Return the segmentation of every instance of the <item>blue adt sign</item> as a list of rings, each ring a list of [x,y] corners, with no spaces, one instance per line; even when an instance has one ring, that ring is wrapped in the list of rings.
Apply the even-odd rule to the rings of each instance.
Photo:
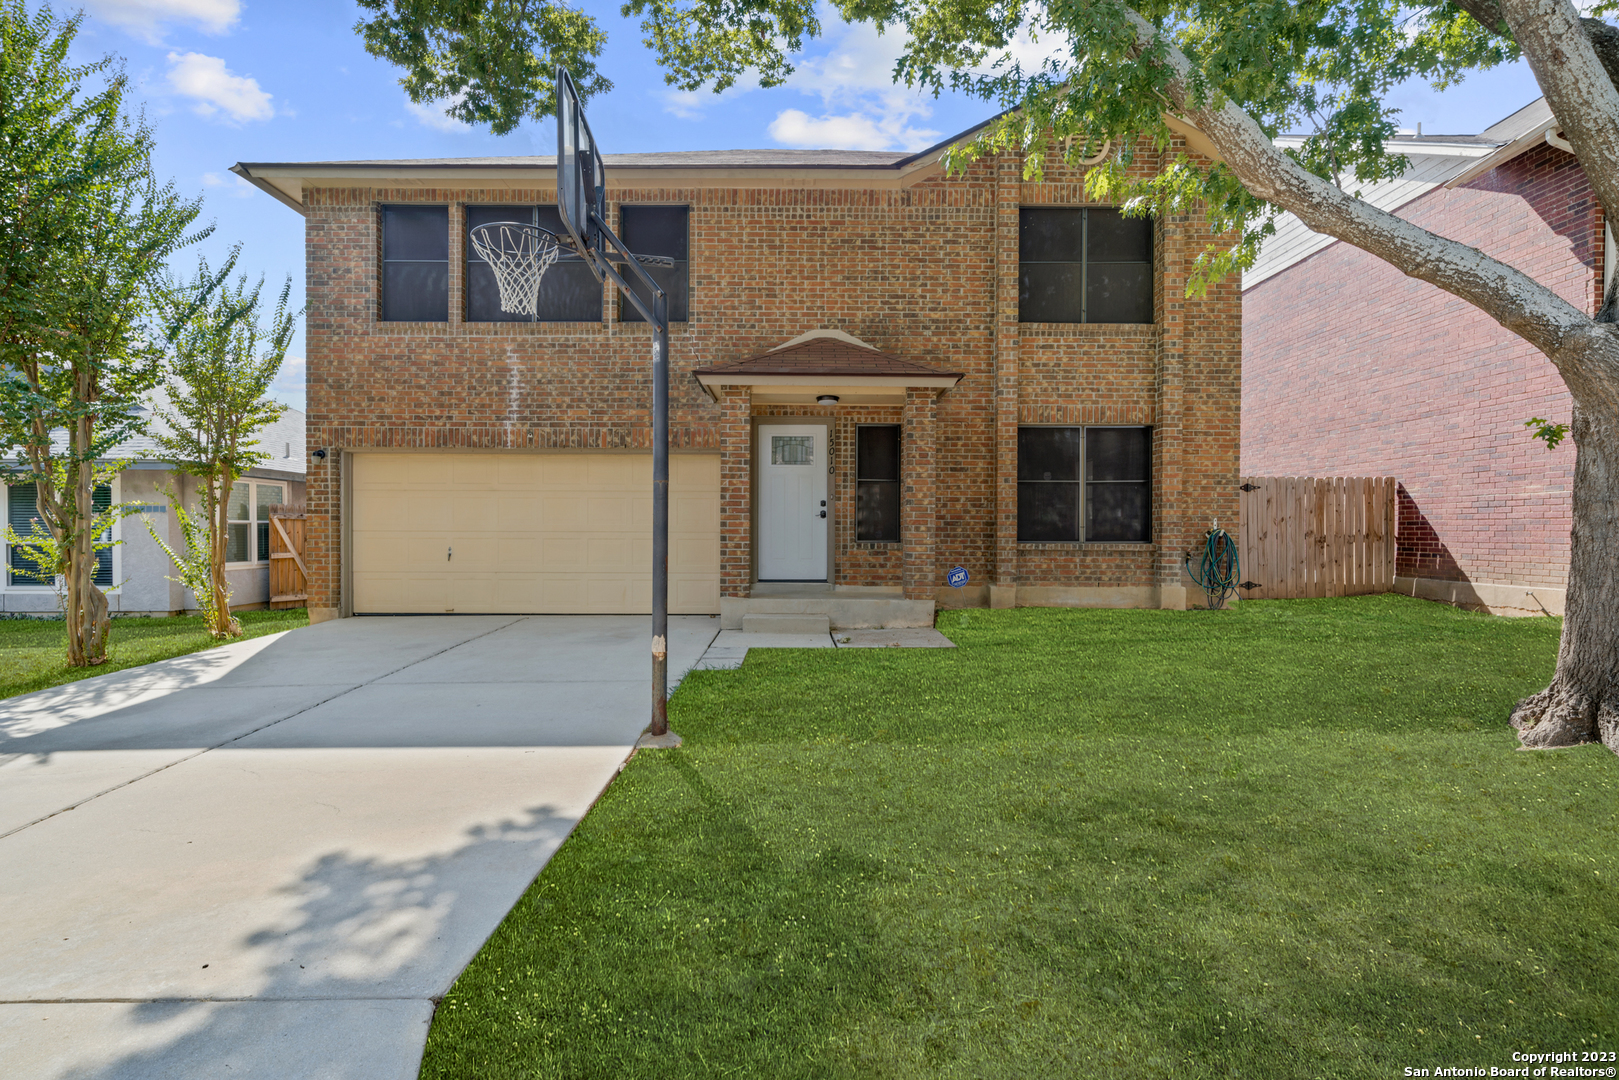
[[[963,567],[958,565],[954,567],[948,572],[947,578],[947,582],[951,587],[960,588],[966,585],[969,579],[968,571]]]

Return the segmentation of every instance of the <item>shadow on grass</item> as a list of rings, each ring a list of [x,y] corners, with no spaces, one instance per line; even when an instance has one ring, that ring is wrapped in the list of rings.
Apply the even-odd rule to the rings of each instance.
[[[1410,1066],[1510,1067],[1512,1050],[1604,1049],[1619,1024],[1619,893],[1619,787],[1611,754],[1598,746],[1556,755],[1515,754],[1504,710],[1551,672],[1556,625],[1485,618],[1395,597],[1292,606],[1245,603],[1234,613],[960,611],[940,620],[958,651],[754,652],[740,673],[694,673],[671,705],[685,748],[633,761],[457,984],[434,1023],[424,1077],[550,1077],[1390,1077]]]

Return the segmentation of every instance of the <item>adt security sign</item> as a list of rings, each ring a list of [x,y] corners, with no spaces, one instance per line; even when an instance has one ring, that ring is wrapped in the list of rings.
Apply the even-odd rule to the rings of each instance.
[[[968,571],[963,567],[958,565],[952,568],[948,573],[947,578],[947,582],[951,587],[960,588],[966,585],[969,579]]]

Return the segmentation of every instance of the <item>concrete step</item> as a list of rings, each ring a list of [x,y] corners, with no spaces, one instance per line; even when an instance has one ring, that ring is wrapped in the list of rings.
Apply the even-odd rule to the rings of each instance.
[[[742,630],[746,633],[803,634],[813,633],[828,634],[830,630],[830,617],[826,613],[747,613],[742,618]]]

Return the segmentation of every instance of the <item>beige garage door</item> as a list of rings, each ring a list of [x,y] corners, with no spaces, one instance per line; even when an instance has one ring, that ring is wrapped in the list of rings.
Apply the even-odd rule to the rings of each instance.
[[[352,577],[355,613],[649,613],[651,605],[651,455],[604,453],[401,453],[361,453],[353,455]],[[711,614],[719,611],[719,459],[717,455],[671,455],[669,603],[672,614]]]

